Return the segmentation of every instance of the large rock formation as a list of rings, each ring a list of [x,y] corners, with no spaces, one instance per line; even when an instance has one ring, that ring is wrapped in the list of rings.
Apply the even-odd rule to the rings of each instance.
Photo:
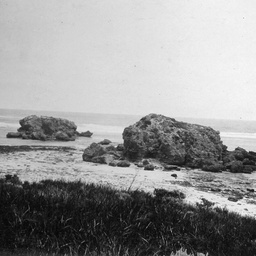
[[[40,116],[32,115],[24,118],[19,122],[21,126],[18,130],[17,134],[24,139],[45,140],[53,140],[70,141],[75,140],[76,136],[76,131],[77,127],[74,122],[64,119],[45,116]],[[6,137],[13,137],[13,134],[8,133]]]
[[[149,114],[136,123],[124,129],[123,135],[124,143],[124,156],[133,161],[145,158],[155,158],[167,164],[184,165],[195,168],[201,168],[205,166],[213,166],[221,164],[223,151],[224,147],[220,138],[219,132],[209,127],[177,121],[175,119],[164,116],[163,115]]]
[[[147,170],[154,170],[155,166],[150,163],[156,159],[165,170],[179,169],[179,166],[187,166],[193,168],[200,168],[205,171],[214,172],[220,172],[226,170],[235,173],[250,173],[256,171],[256,153],[251,151],[248,152],[244,149],[238,147],[233,151],[228,151],[226,146],[222,143],[219,133],[210,127],[182,122],[176,120],[162,115],[149,114],[136,123],[124,129],[123,135],[124,143],[117,146],[106,146],[110,141],[106,140],[107,143],[92,143],[89,147],[84,150],[83,156],[83,160],[96,163],[108,164],[112,166],[123,166],[116,161],[133,161],[139,167],[143,167]]]

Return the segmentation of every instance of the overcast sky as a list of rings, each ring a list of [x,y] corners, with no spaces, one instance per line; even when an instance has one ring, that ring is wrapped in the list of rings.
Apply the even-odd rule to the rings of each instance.
[[[197,117],[243,119],[256,119],[256,1],[250,0],[88,0],[0,0],[0,108],[8,108],[105,113],[140,114],[157,113],[175,117]]]

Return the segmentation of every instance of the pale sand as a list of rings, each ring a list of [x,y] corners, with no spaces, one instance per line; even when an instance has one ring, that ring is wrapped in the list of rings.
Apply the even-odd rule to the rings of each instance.
[[[245,215],[256,217],[256,192],[248,192],[246,188],[256,189],[256,174],[235,174],[227,172],[219,173],[212,173],[182,168],[180,171],[172,171],[166,172],[160,167],[153,171],[146,171],[133,165],[129,168],[113,167],[106,165],[95,164],[82,161],[82,150],[59,151],[45,150],[37,150],[35,151],[18,151],[10,153],[0,153],[0,177],[4,177],[5,174],[17,174],[22,181],[39,181],[45,179],[63,179],[69,181],[80,180],[84,182],[108,185],[114,188],[126,190],[130,188],[133,190],[139,189],[148,192],[153,192],[155,188],[163,188],[167,190],[180,190],[186,195],[185,202],[193,204],[202,203],[202,197],[216,204],[213,206],[224,207],[228,210]],[[236,202],[229,201],[227,198],[235,194],[239,194],[244,197]],[[176,179],[172,176],[174,173],[178,175]],[[219,189],[218,193],[215,189]]]

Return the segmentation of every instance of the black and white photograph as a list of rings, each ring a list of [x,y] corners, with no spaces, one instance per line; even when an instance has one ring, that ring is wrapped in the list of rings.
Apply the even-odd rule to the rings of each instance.
[[[100,0],[0,0],[0,256],[256,256],[256,2],[252,0]]]

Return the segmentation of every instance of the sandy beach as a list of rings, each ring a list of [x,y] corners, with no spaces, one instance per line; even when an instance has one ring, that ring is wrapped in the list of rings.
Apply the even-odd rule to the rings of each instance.
[[[36,182],[46,179],[62,179],[68,181],[80,180],[84,182],[108,185],[114,188],[125,190],[129,189],[134,190],[143,190],[147,192],[152,192],[157,188],[162,188],[168,190],[177,190],[181,191],[186,195],[185,202],[192,204],[201,203],[203,198],[214,203],[214,207],[220,207],[245,215],[256,217],[256,194],[255,190],[256,174],[244,174],[240,173],[236,174],[228,172],[216,173],[205,172],[197,169],[182,168],[178,171],[164,171],[158,162],[154,162],[156,167],[154,171],[146,171],[132,164],[131,166],[126,168],[90,163],[82,161],[82,156],[83,150],[74,148],[56,147],[11,147],[7,147],[1,146],[0,163],[0,177],[2,178],[7,174],[18,175],[22,181]],[[171,176],[176,173],[177,177]]]

